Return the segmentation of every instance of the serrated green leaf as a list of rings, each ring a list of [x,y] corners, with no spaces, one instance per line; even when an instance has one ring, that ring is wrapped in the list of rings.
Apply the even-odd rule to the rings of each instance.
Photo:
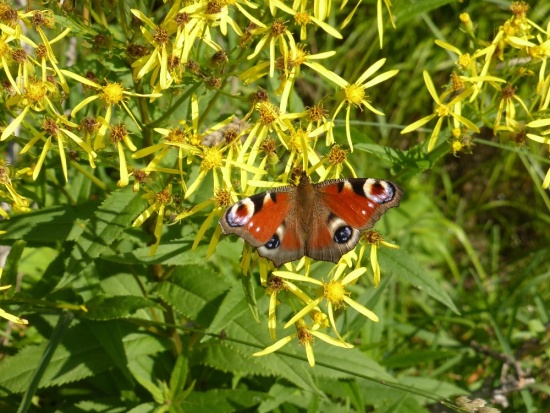
[[[128,381],[128,385],[132,383],[132,378],[127,366],[128,362],[123,344],[122,335],[119,323],[116,321],[112,321],[108,322],[85,322],[85,323],[91,332],[109,356],[112,362]]]
[[[251,317],[247,315],[242,315],[227,327],[226,331],[229,337],[236,338],[244,342],[255,345],[254,347],[236,343],[227,343],[245,357],[249,359],[249,363],[253,363],[263,370],[263,374],[281,377],[310,392],[320,393],[312,377],[313,373],[307,361],[302,362],[298,362],[293,358],[276,353],[261,357],[253,357],[252,353],[256,352],[274,343],[268,335],[266,324],[258,323]],[[291,354],[300,352],[305,356],[302,348],[298,348],[297,343],[292,343],[288,346],[283,349]],[[288,334],[295,333],[294,329],[288,329]]]
[[[456,313],[460,314],[454,303],[443,288],[437,284],[437,282],[429,276],[427,271],[411,256],[402,249],[392,250],[381,248],[378,252],[378,257],[382,271],[386,270],[390,270],[397,276],[423,291],[449,308]]]
[[[241,349],[237,349],[227,342],[216,339],[210,341],[201,348],[202,359],[205,365],[212,367],[220,371],[228,372],[230,370],[235,374],[244,376],[249,375],[267,376],[272,374],[264,369],[261,365],[255,362],[256,358],[251,360],[250,353],[243,353]]]
[[[448,153],[448,145],[441,145],[428,153],[422,144],[413,147],[407,150],[400,150],[375,144],[363,143],[359,143],[353,146],[358,150],[371,154],[394,165],[394,169],[398,171],[403,170],[407,176],[414,175],[412,174],[432,168],[437,160]]]
[[[162,299],[170,305],[178,312],[200,324],[209,325],[215,314],[224,294],[229,288],[229,284],[210,268],[202,266],[186,266],[177,268],[168,279],[159,283],[157,293]]]
[[[66,266],[66,270],[57,287],[62,288],[78,277],[82,269],[88,266],[90,262],[107,249],[110,249],[113,243],[125,229],[130,227],[133,219],[144,208],[145,202],[128,187],[113,192],[106,198],[104,202],[95,209],[93,214],[88,220],[80,222],[82,229],[82,234],[76,238],[74,247]]]
[[[59,243],[61,241],[75,239],[82,231],[82,223],[87,220],[98,205],[95,201],[86,203],[79,204],[78,207],[66,205],[42,209],[23,214],[17,215],[8,220],[0,221],[0,229],[8,232],[2,235],[0,239],[3,245],[7,245],[18,239],[25,239],[29,246],[36,245],[50,245]]]
[[[40,382],[40,388],[61,385],[83,379],[103,372],[114,367],[108,355],[89,330],[83,323],[74,323],[64,335],[62,343],[58,346],[47,367]],[[36,346],[27,346],[13,356],[4,358],[0,363],[0,394],[4,396],[7,392],[16,393],[21,393],[26,389],[46,347],[46,343]],[[143,333],[129,333],[130,325],[123,332],[126,355],[129,361],[146,354],[152,354],[166,349],[166,345],[161,343],[162,338]]]
[[[103,255],[102,259],[112,262],[127,264],[161,264],[169,266],[197,265],[205,262],[205,258],[208,246],[200,246],[193,250],[191,248],[194,240],[171,240],[169,244],[161,244],[153,256],[150,255],[150,247],[139,248],[129,253],[117,255]]]
[[[157,304],[150,300],[143,297],[135,296],[96,296],[85,304],[88,311],[82,316],[94,320],[109,320],[129,317],[139,309],[153,307],[160,308]]]
[[[241,411],[256,405],[269,397],[266,393],[236,389],[229,390],[213,390],[205,392],[193,392],[179,405],[186,411],[196,413],[226,412]]]
[[[218,309],[214,319],[208,329],[209,332],[219,334],[226,328],[228,324],[244,313],[249,313],[248,310],[247,301],[243,295],[242,285],[236,283],[231,288],[224,298]],[[210,336],[204,336],[202,340],[203,342],[213,338]]]

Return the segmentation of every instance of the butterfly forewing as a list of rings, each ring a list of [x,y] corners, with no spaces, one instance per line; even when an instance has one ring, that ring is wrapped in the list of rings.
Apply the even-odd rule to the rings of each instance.
[[[283,190],[286,188],[276,191],[270,191],[255,195],[249,198],[244,199],[231,206],[220,220],[220,224],[225,234],[237,234],[254,247],[258,247],[266,244],[273,236],[288,214],[290,206],[289,197],[289,193]]]
[[[398,206],[402,192],[400,188],[391,182],[377,179],[367,178],[369,179],[350,179],[329,181],[318,184],[318,191],[323,203],[330,211],[333,214],[345,221],[350,226],[359,230],[370,229],[387,209]]]

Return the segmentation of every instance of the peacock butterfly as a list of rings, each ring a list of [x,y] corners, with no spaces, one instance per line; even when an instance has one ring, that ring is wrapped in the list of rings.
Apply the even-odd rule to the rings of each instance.
[[[302,174],[298,185],[281,187],[243,199],[229,207],[219,222],[225,234],[237,234],[258,250],[259,255],[272,261],[277,268],[284,263],[299,259],[304,255],[319,260],[338,262],[342,255],[353,249],[357,244],[360,238],[361,231],[371,228],[388,209],[398,206],[403,192],[401,188],[389,181],[370,178],[363,179],[358,178],[327,180],[313,185],[306,175]]]

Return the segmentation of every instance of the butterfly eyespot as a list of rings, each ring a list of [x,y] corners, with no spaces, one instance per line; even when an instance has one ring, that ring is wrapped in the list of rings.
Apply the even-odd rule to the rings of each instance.
[[[337,229],[334,234],[334,238],[333,238],[336,243],[343,244],[347,243],[352,237],[353,233],[352,227],[348,226],[342,226]]]
[[[276,234],[274,234],[271,238],[265,245],[266,248],[269,249],[275,249],[279,247],[281,243],[280,240],[279,236]]]
[[[228,225],[232,227],[241,227],[247,224],[255,213],[256,209],[254,203],[248,199],[245,199],[236,204],[229,208],[226,214],[226,220]]]

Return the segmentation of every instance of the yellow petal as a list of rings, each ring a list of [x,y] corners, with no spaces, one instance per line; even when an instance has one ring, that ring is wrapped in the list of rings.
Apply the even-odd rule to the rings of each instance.
[[[290,335],[283,338],[278,341],[277,342],[261,351],[251,354],[254,356],[261,356],[269,354],[274,352],[278,350],[287,344],[294,339],[297,335],[296,333],[291,335]]]
[[[370,310],[353,300],[347,296],[344,296],[343,299],[346,303],[359,312],[365,316],[373,321],[378,322],[379,320],[378,316]]]

